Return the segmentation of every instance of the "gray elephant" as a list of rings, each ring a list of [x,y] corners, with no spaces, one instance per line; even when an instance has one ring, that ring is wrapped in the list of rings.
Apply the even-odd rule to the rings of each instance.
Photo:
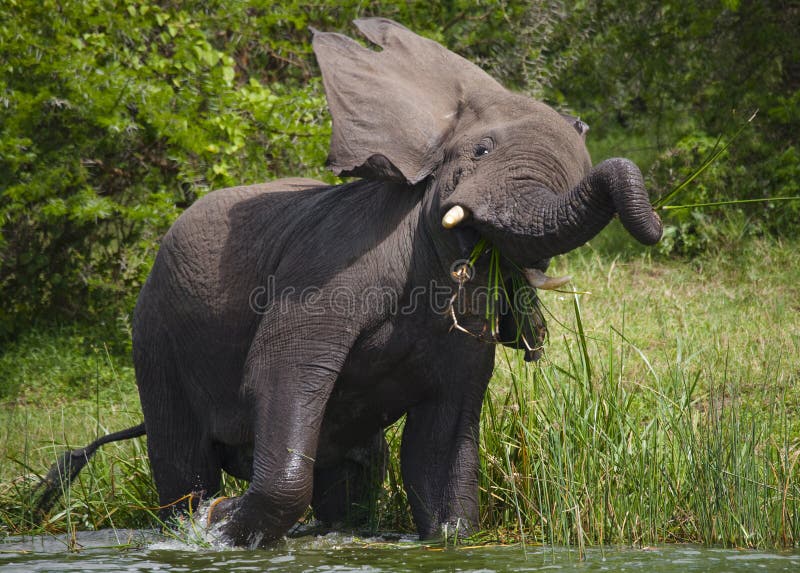
[[[478,525],[478,433],[482,401],[493,369],[495,349],[488,339],[500,340],[535,357],[543,339],[543,324],[533,307],[531,321],[505,311],[494,324],[487,324],[485,298],[471,296],[488,284],[488,257],[479,255],[471,273],[464,265],[481,239],[499,249],[504,277],[519,269],[533,287],[548,288],[561,283],[544,275],[549,258],[585,244],[617,214],[625,228],[643,244],[658,242],[662,227],[648,200],[640,170],[627,159],[609,159],[592,168],[584,142],[586,125],[527,97],[509,92],[471,62],[389,20],[374,17],[354,22],[364,36],[382,49],[370,49],[343,35],[314,31],[313,46],[321,69],[333,122],[329,163],[336,174],[361,178],[335,187],[311,180],[292,179],[215,191],[192,205],[167,233],[135,309],[133,327],[134,361],[145,422],[150,459],[161,504],[185,510],[188,492],[212,497],[220,488],[221,470],[250,481],[245,494],[216,503],[210,517],[234,544],[263,544],[282,536],[311,505],[321,520],[337,524],[379,488],[387,460],[383,430],[406,414],[401,447],[402,476],[420,538],[437,537],[446,524],[466,534]]]

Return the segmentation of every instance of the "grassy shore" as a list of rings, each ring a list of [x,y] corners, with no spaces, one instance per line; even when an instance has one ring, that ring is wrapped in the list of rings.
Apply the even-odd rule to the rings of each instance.
[[[648,252],[615,243],[613,231],[609,238],[554,261],[553,272],[575,276],[571,284],[580,294],[544,293],[551,334],[544,359],[527,366],[518,353],[499,348],[495,375],[484,410],[482,432],[481,515],[485,538],[574,545],[687,541],[748,547],[797,546],[800,542],[800,254],[798,244],[755,240],[689,261],[655,258]],[[141,417],[129,353],[129,335],[124,321],[111,325],[37,328],[3,349],[0,360],[0,535],[106,527],[139,527],[153,524],[156,496],[150,479],[143,439],[103,447],[64,500],[40,526],[33,520],[31,487],[65,447],[84,445],[96,435],[138,423]],[[383,530],[412,527],[394,456],[375,525]],[[395,449],[399,445],[399,426],[387,432]],[[232,492],[242,484],[229,483]]]
[[[500,359],[492,396],[484,415],[484,456],[485,524],[502,528],[517,520],[538,542],[575,544],[614,543],[654,544],[665,541],[689,541],[747,547],[796,546],[800,541],[800,339],[799,257],[795,245],[754,242],[692,261],[654,261],[645,255],[616,257],[586,248],[558,262],[559,270],[576,274],[575,289],[591,291],[592,295],[551,295],[546,302],[552,313],[547,360],[537,368],[524,368],[515,356]]]

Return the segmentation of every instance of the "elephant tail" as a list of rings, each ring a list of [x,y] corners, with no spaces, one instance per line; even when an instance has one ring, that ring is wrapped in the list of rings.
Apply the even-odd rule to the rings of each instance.
[[[39,497],[35,507],[35,514],[40,519],[44,517],[55,504],[81,470],[88,462],[100,446],[112,442],[139,437],[146,434],[145,423],[103,436],[83,448],[64,452],[51,467],[35,488],[33,493]]]

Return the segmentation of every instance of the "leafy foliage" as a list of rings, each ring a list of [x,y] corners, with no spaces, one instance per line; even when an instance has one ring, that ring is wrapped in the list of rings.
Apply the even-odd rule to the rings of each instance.
[[[495,49],[514,44],[514,35],[499,24],[527,10],[527,2],[509,2],[492,7],[470,2],[455,2],[442,5],[377,3],[364,13],[360,2],[323,2],[315,5],[299,2],[154,2],[95,0],[72,2],[13,0],[8,2],[0,28],[0,264],[0,337],[16,331],[38,316],[92,317],[127,313],[150,267],[159,238],[184,208],[213,188],[255,182],[287,175],[304,175],[333,180],[323,169],[330,128],[323,94],[310,52],[309,27],[346,30],[356,16],[377,14],[395,18],[478,59],[491,60]]]
[[[559,78],[567,100],[583,113],[602,138],[622,132],[621,140],[636,140],[636,147],[646,146],[650,153],[645,166],[655,163],[649,177],[656,195],[662,195],[699,166],[718,138],[731,136],[755,110],[761,110],[751,130],[736,142],[715,168],[700,177],[676,202],[686,204],[724,200],[798,196],[800,105],[800,38],[795,31],[800,27],[800,9],[795,3],[703,0],[689,4],[681,2],[634,2],[627,0],[589,2],[589,18],[600,33],[592,35],[576,65]],[[667,220],[668,240],[660,248],[690,255],[715,244],[720,234],[733,237],[745,234],[794,233],[800,210],[800,201],[777,204],[764,203],[710,211],[682,211]],[[623,142],[617,149],[604,150],[612,154],[626,155],[629,149]],[[737,219],[742,225],[729,225]]]
[[[321,175],[329,129],[319,80],[290,88],[278,82],[266,83],[236,62],[248,60],[234,42],[220,42],[219,35],[232,34],[236,20],[220,7],[213,13],[130,1],[119,3],[94,0],[78,3],[13,1],[0,27],[0,101],[0,191],[2,275],[0,284],[3,300],[0,329],[10,330],[30,317],[52,309],[71,314],[97,313],[108,307],[130,308],[130,297],[148,272],[157,239],[182,210],[211,188],[299,173]]]

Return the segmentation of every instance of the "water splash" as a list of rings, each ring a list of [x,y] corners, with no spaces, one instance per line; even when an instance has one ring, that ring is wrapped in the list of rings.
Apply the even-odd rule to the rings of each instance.
[[[171,550],[201,552],[206,551],[214,552],[258,549],[263,538],[263,533],[254,533],[247,548],[233,546],[224,537],[222,531],[225,521],[209,524],[209,510],[214,505],[216,498],[202,501],[191,516],[178,518],[170,524],[171,528],[163,533],[163,537],[147,545],[148,549],[157,550]],[[266,551],[307,551],[354,549],[382,545],[419,547],[416,535],[386,532],[378,534],[360,535],[354,532],[332,531],[324,527],[319,522],[297,523],[291,528],[287,535],[270,546]]]
[[[163,532],[164,539],[151,543],[148,548],[154,550],[205,551],[223,551],[237,548],[224,540],[222,533],[223,522],[209,524],[209,511],[217,498],[211,498],[200,503],[195,511],[190,515],[179,516],[169,523],[169,529]]]

